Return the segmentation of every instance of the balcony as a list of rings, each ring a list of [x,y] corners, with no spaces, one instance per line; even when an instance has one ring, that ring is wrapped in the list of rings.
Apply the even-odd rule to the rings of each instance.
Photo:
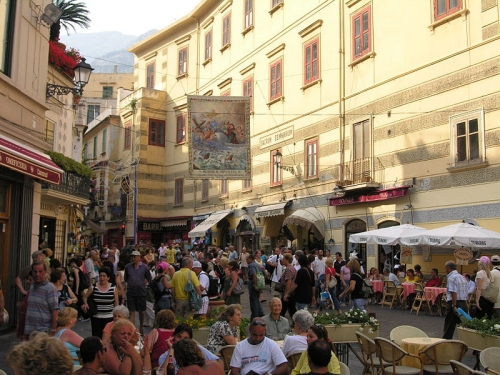
[[[358,188],[365,189],[377,188],[381,185],[376,181],[373,164],[373,158],[369,157],[358,159],[349,161],[342,165],[338,165],[337,175],[339,179],[335,182],[337,186],[342,187],[346,190],[356,189]]]
[[[64,172],[59,186],[44,182],[42,184],[42,194],[46,196],[56,198],[70,204],[88,204],[90,197],[90,177],[84,177],[68,172]]]

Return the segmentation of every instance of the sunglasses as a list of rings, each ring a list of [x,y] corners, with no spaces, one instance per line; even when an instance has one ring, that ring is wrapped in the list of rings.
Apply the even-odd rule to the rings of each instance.
[[[265,327],[266,325],[267,324],[263,321],[252,321],[251,325],[252,324],[254,326],[261,326]]]

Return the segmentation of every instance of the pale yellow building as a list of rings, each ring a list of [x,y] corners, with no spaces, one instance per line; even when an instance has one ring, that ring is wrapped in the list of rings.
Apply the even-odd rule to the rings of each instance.
[[[500,230],[499,79],[499,9],[497,1],[443,0],[280,0],[258,1],[247,0],[205,1],[203,1],[188,15],[129,49],[136,55],[134,78],[136,112],[132,124],[140,136],[138,174],[138,213],[152,223],[163,222],[156,233],[143,231],[146,239],[181,237],[186,243],[198,239],[187,232],[210,214],[218,214],[218,222],[203,232],[209,243],[224,246],[230,243],[269,250],[276,245],[287,244],[300,248],[323,247],[346,256],[354,247],[347,242],[351,233],[409,222],[429,229],[465,220],[493,230]],[[252,179],[248,181],[191,180],[188,172],[187,95],[252,96],[251,133]],[[444,272],[444,261],[453,258],[452,249],[431,248],[431,255],[423,257],[424,249],[415,248],[412,264],[420,263],[425,274],[434,266]],[[382,248],[370,245],[356,248],[368,267],[380,265]],[[273,156],[279,151],[283,156],[281,165],[275,165]],[[121,101],[122,118],[128,101]],[[179,230],[172,224],[187,224]]]

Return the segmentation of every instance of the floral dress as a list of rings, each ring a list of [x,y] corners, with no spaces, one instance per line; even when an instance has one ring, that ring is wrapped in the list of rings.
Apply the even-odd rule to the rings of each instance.
[[[217,321],[210,329],[209,335],[207,341],[206,349],[215,354],[218,355],[221,347],[227,345],[226,341],[224,340],[224,336],[233,335],[235,338],[239,338],[238,327],[231,328],[227,321]]]

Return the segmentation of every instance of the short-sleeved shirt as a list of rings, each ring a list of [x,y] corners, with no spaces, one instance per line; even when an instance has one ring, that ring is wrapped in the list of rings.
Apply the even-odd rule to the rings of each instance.
[[[130,263],[125,266],[125,271],[124,278],[127,283],[127,295],[132,296],[146,296],[146,280],[149,282],[152,278],[149,269],[145,264],[141,263],[140,262],[137,268],[134,263]]]
[[[241,263],[241,267],[245,268],[248,267],[247,258],[249,254],[250,253],[241,253],[240,256]]]
[[[355,299],[363,298],[360,294],[363,282],[363,277],[360,275],[356,273],[351,273],[351,276],[350,281],[354,281],[353,280],[356,282],[354,291],[352,291],[352,298]]]
[[[165,253],[165,254],[167,258],[168,263],[173,264],[175,263],[176,253],[175,249],[173,248],[168,248]]]
[[[297,286],[295,290],[295,302],[303,304],[311,304],[313,295],[312,293],[312,289],[315,285],[314,275],[313,271],[306,267],[302,267],[297,273],[295,279],[295,283]]]
[[[286,285],[289,279],[290,280],[293,282],[296,278],[297,271],[296,270],[292,265],[288,265],[290,266],[285,267],[281,277],[280,282],[281,283],[286,286]]]
[[[206,348],[211,352],[217,355],[220,351],[221,347],[227,345],[227,344],[223,337],[231,335],[238,339],[239,336],[238,331],[238,327],[231,328],[227,321],[218,321],[211,326],[207,341]]]
[[[291,371],[291,375],[306,374],[312,373],[310,368],[307,354],[307,350],[305,350],[300,357],[295,368]],[[328,372],[327,374],[331,373],[332,374],[340,374],[340,364],[338,359],[332,351],[332,356],[327,368]]]
[[[228,256],[229,261],[231,261],[235,260],[235,262],[238,258],[238,254],[235,249],[235,251],[231,252],[229,252],[229,258]]]
[[[52,323],[52,311],[59,309],[58,294],[54,285],[46,280],[39,284],[34,283],[30,288],[29,292],[24,334],[27,335],[34,331],[48,332]]]
[[[220,359],[220,358],[209,351],[204,347],[203,346],[198,344],[198,346],[202,353],[206,361],[216,361]],[[169,353],[169,350],[168,350],[160,356],[158,360],[158,365],[161,367],[164,363]],[[176,374],[179,368],[174,357],[173,359],[174,369],[175,367],[175,372]]]
[[[193,271],[188,268],[184,267],[175,273],[172,279],[172,284],[174,288],[175,294],[175,300],[188,300],[188,296],[186,290],[185,292],[185,287],[188,281],[188,272],[191,272],[191,280],[194,286],[197,287],[200,285],[199,281],[194,271]]]
[[[272,339],[283,340],[290,331],[290,325],[287,318],[281,316],[275,321],[270,314],[263,316],[266,323],[266,336]]]
[[[263,341],[257,345],[253,345],[248,342],[248,338],[237,344],[234,350],[232,358],[231,357],[230,367],[239,368],[241,375],[246,375],[248,372],[253,371],[258,374],[266,374],[275,370],[277,366],[288,361],[287,360],[277,343],[266,337],[265,337]]]
[[[260,268],[256,262],[254,261],[248,265],[248,282],[249,286],[253,286],[253,275],[261,272]]]
[[[468,297],[468,288],[467,281],[463,275],[459,274],[457,270],[454,270],[448,274],[447,279],[447,301],[452,301],[452,292],[457,293],[457,301],[467,301]]]
[[[88,275],[90,273],[89,277],[92,279],[92,278],[96,278],[96,273],[94,267],[94,262],[91,258],[87,258],[85,261],[85,271]]]

